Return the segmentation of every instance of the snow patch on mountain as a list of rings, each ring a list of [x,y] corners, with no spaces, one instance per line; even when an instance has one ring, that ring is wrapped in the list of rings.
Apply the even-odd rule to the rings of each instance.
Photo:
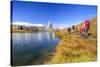
[[[10,24],[15,25],[27,26],[35,26],[40,27],[44,27],[46,25],[40,24],[34,24],[27,22],[14,22]]]

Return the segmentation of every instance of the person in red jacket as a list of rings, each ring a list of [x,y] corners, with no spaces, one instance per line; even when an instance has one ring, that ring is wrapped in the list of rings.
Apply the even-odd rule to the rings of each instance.
[[[79,30],[81,36],[83,36],[84,32],[83,27],[80,27]]]
[[[84,32],[87,33],[88,33],[88,32],[90,29],[90,21],[88,20],[87,19],[84,23]]]
[[[79,30],[81,35],[82,31],[83,33],[83,28],[81,26]]]

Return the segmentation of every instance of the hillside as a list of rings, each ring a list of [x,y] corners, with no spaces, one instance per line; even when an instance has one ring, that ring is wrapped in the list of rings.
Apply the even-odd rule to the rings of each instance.
[[[45,27],[37,26],[27,26],[15,25],[11,25],[11,32],[14,33],[29,33],[34,32],[45,31]]]
[[[51,63],[49,64],[53,63],[51,64],[62,63],[67,63],[71,62],[69,63],[77,62],[81,62],[96,61],[97,59],[97,27],[96,22],[97,24],[97,20],[96,18],[92,18],[91,21],[90,26],[90,30],[89,32],[91,35],[90,34],[88,38],[84,38],[79,35],[79,32],[75,34],[71,33],[73,34],[67,34],[66,29],[60,30],[55,32],[56,36],[60,38],[61,40],[58,46],[56,47],[56,51],[54,55],[49,62],[45,62],[47,63]],[[84,23],[82,23],[78,25],[77,24],[78,30],[82,25]]]

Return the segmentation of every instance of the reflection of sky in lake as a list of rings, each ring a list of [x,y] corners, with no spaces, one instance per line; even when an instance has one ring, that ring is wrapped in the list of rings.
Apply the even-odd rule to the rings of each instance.
[[[54,33],[50,32],[36,32],[34,33],[13,33],[12,36],[12,44],[13,50],[12,48],[13,52],[13,57],[16,59],[15,57],[17,57],[18,60],[18,57],[28,55],[26,54],[31,55],[29,54],[34,55],[36,56],[37,55],[42,55],[40,54],[46,51],[50,51],[50,52],[54,51],[54,49],[59,42],[59,39],[55,37]]]

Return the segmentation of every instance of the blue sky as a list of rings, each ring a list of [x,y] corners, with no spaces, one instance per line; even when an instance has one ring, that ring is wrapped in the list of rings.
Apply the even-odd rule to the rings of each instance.
[[[26,22],[34,24],[44,24],[44,25],[48,24],[48,21],[50,21],[55,25],[60,25],[64,26],[76,24],[84,21],[85,20],[90,19],[97,16],[97,7],[95,6],[87,5],[83,5],[63,4],[59,3],[61,4],[53,3],[33,2],[17,1],[12,1],[11,4],[12,2],[11,8],[12,6],[12,23],[17,22],[24,22],[22,23]]]

